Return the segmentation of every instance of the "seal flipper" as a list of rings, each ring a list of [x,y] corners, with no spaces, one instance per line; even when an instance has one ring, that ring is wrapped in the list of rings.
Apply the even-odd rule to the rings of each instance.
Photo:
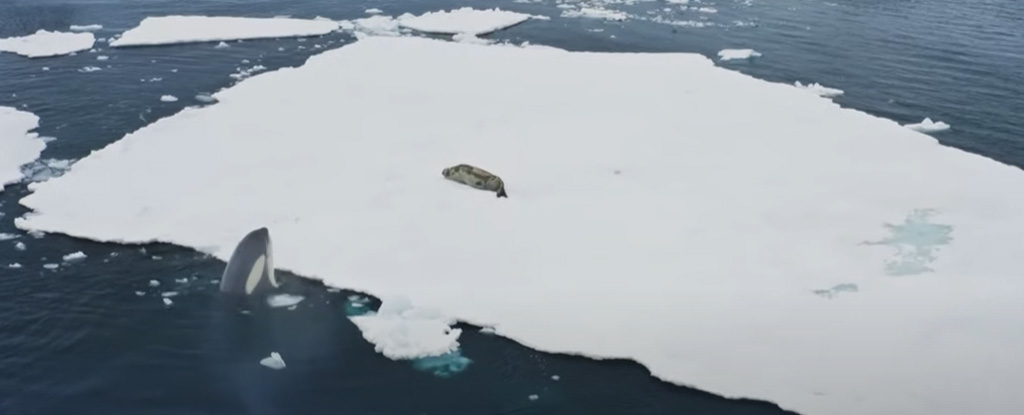
[[[498,189],[496,196],[499,198],[508,198],[507,194],[503,185],[502,187]]]
[[[272,248],[268,228],[262,227],[249,233],[240,241],[229,260],[220,281],[220,292],[239,295],[249,295],[255,292],[263,292],[279,286],[274,275]]]

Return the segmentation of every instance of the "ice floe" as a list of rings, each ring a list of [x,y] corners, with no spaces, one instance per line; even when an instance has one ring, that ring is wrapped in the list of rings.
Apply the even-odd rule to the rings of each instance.
[[[103,26],[99,24],[90,24],[88,25],[70,25],[69,30],[76,32],[90,32],[99,30],[103,29]]]
[[[627,13],[621,11],[601,8],[597,8],[582,6],[578,9],[564,10],[561,14],[562,17],[575,18],[587,18],[620,21],[626,20],[629,16]]]
[[[275,38],[322,35],[338,29],[338,22],[325,20],[278,18],[262,18],[207,16],[174,16],[145,17],[138,26],[123,33],[120,38],[110,42],[111,46],[118,47],[148,45],[158,45],[248,39]]]
[[[59,268],[59,264],[53,263],[47,263],[43,265],[44,270],[45,269],[51,270],[55,270]]]
[[[161,102],[174,102],[178,101],[178,98],[172,95],[163,95],[159,98]]]
[[[162,302],[166,305],[164,306],[169,306],[173,305],[173,300],[167,297],[163,297],[162,300]]]
[[[8,266],[9,269],[18,269],[22,268],[22,265],[19,263],[10,263]]]
[[[216,99],[214,98],[209,94],[199,94],[194,97],[195,100],[205,103],[211,103],[216,102]]]
[[[88,32],[82,33],[54,32],[41,29],[30,35],[0,39],[0,52],[9,52],[32,58],[47,57],[72,54],[79,51],[91,50],[95,40],[93,34]]]
[[[6,233],[0,233],[0,241],[6,241],[16,239],[18,238],[18,235],[14,234]]]
[[[922,122],[918,123],[906,124],[905,127],[909,129],[917,131],[926,133],[931,132],[938,132],[947,130],[952,127],[948,124],[941,121],[935,122],[929,118],[925,118]]]
[[[25,176],[22,166],[27,164],[37,159],[45,148],[46,144],[37,134],[31,131],[38,127],[39,117],[29,112],[23,111],[10,107],[0,106],[0,192],[4,190],[5,185],[22,180]]]
[[[823,86],[818,83],[813,83],[805,85],[800,82],[801,81],[797,81],[793,84],[798,88],[813,93],[822,97],[831,97],[838,96],[844,94],[844,91],[840,89],[831,88]]]
[[[104,55],[100,55],[96,57],[96,60],[101,61],[105,61],[109,59],[109,56]]]
[[[738,60],[747,59],[755,57],[759,57],[763,55],[762,54],[752,49],[723,49],[718,52],[718,55],[721,61]]]
[[[156,287],[161,285],[161,283],[157,280],[150,280],[147,284],[151,287]]]
[[[78,69],[78,72],[84,73],[88,73],[100,71],[102,70],[102,68],[95,66],[87,66],[82,68]]]
[[[16,251],[25,251],[27,248],[24,242],[18,241],[17,241],[14,246]]]
[[[224,48],[229,48],[230,46],[229,44],[223,41],[222,41],[215,45],[215,48],[221,49]]]
[[[266,299],[268,306],[276,308],[283,307],[290,307],[296,305],[304,300],[306,298],[303,296],[284,293],[271,296]]]
[[[68,262],[77,261],[85,259],[87,257],[84,253],[80,251],[76,251],[76,252],[65,255],[62,257],[63,261]]]
[[[380,14],[384,12],[380,9],[376,8],[372,8],[370,9],[366,9],[365,12],[367,14]]]
[[[273,369],[277,370],[284,369],[286,365],[280,354],[276,352],[271,352],[269,357],[261,359],[259,363],[264,366]]]
[[[446,11],[440,11],[428,12],[418,16],[412,16],[404,15],[399,17],[399,24],[403,27],[409,28],[420,32],[446,34],[455,34],[462,33],[480,36],[519,24],[531,18],[532,15],[504,10],[498,8],[482,10],[466,7]]]
[[[721,67],[705,56],[677,53],[580,53],[548,48],[470,45],[415,37],[368,37],[310,58],[303,66],[264,73],[217,93],[218,105],[188,108],[140,129],[78,161],[66,175],[44,182],[20,202],[34,212],[15,220],[15,226],[121,243],[165,242],[200,249],[226,261],[242,235],[266,225],[274,238],[274,264],[300,275],[383,298],[382,312],[351,317],[369,341],[390,358],[405,358],[456,349],[453,318],[478,326],[500,327],[501,335],[541,351],[637,360],[659,378],[728,396],[764,399],[805,414],[1014,415],[1024,404],[1024,299],[1024,244],[1024,193],[1022,170],[943,145],[896,122],[841,107],[785,83],[770,83]],[[502,176],[511,197],[504,199],[444,180],[440,169],[465,161]],[[813,292],[842,283],[857,284],[859,291],[828,300]],[[416,307],[388,306],[396,295],[406,295]],[[643,299],[618,308],[624,298]]]

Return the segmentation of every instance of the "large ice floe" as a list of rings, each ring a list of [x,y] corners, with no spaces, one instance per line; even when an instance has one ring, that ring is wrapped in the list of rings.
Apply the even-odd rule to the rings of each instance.
[[[484,10],[479,10],[467,7],[445,11],[428,12],[418,16],[404,15],[399,17],[399,24],[403,27],[426,33],[454,34],[464,33],[474,35],[482,35],[513,26],[521,23],[531,18],[531,15],[516,12],[501,10],[497,8]]]
[[[249,39],[295,37],[323,35],[338,29],[340,23],[324,19],[265,18],[210,16],[189,16],[175,15],[169,16],[145,17],[138,26],[123,33],[120,38],[110,42],[110,46],[117,47],[148,45],[155,45]]]
[[[34,114],[9,107],[0,106],[0,192],[2,192],[5,185],[20,181],[24,177],[23,166],[37,159],[46,146],[46,142],[35,133],[29,132],[38,128],[39,118]]]
[[[260,73],[216,94],[217,104],[186,109],[147,126],[81,160],[65,175],[42,183],[20,202],[35,212],[15,221],[20,229],[62,233],[102,241],[175,243],[227,259],[239,238],[259,226],[271,229],[278,268],[389,300],[406,295],[412,305],[354,320],[370,341],[394,358],[444,353],[457,345],[450,318],[475,323],[541,351],[635,359],[659,378],[729,396],[766,399],[805,414],[1016,415],[1024,403],[1024,261],[1024,192],[1024,171],[943,145],[895,122],[847,109],[788,84],[767,82],[716,66],[713,60],[696,54],[584,53],[546,47],[486,46],[410,37],[367,37],[310,58],[304,66]],[[477,165],[503,178],[508,199],[444,179],[440,171],[459,162]]]
[[[29,35],[4,38],[0,39],[0,52],[9,52],[32,58],[59,56],[91,49],[95,42],[94,34],[87,32],[82,33],[56,32],[41,29],[34,33]]]

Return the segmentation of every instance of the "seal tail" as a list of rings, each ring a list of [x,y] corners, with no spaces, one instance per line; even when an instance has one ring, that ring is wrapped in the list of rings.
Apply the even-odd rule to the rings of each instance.
[[[508,198],[507,194],[503,185],[502,187],[498,189],[496,196],[499,198]]]

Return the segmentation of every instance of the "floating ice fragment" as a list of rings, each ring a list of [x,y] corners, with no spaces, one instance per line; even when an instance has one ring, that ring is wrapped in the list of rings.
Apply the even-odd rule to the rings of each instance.
[[[26,246],[23,242],[19,241],[15,243],[15,249],[19,251],[24,251],[26,250]]]
[[[43,265],[43,268],[53,270],[58,268],[59,266],[59,264],[53,263],[48,263]]]
[[[555,381],[559,381],[560,380],[560,376],[558,375],[553,375],[552,374],[551,379]]]
[[[275,352],[271,352],[269,357],[261,359],[260,364],[266,367],[277,370],[283,369],[287,366],[284,361],[281,357],[279,353]]]
[[[221,41],[214,47],[219,49],[222,48],[229,48],[230,46],[229,44],[223,41]]]
[[[178,101],[178,98],[174,96],[170,95],[163,95],[159,98],[161,102],[174,102]]]
[[[18,269],[23,267],[22,266],[20,263],[16,263],[16,262],[8,265],[8,268],[14,269]]]
[[[326,20],[259,18],[206,16],[160,16],[145,18],[138,26],[127,31],[118,39],[108,43],[115,47],[146,45],[161,45],[185,43],[215,41],[321,35],[337,30],[339,23]]]
[[[758,57],[762,56],[762,54],[752,49],[724,49],[720,51],[719,50],[718,55],[721,61],[748,59],[754,57]]]
[[[304,296],[284,293],[271,296],[266,299],[267,304],[271,307],[277,308],[280,307],[288,307],[293,306],[299,303],[304,300]]]
[[[29,230],[27,233],[32,237],[35,239],[40,239],[44,237],[45,233],[41,231],[37,230]]]
[[[488,39],[483,39],[476,36],[472,34],[464,33],[460,33],[453,36],[453,40],[457,42],[466,43],[479,44],[484,45],[492,43],[492,41]]]
[[[212,95],[206,94],[199,94],[194,97],[196,101],[199,101],[205,103],[211,103],[216,102],[216,99],[211,96]]]
[[[530,401],[535,401],[539,399],[539,396],[536,394],[532,394],[528,397]]]
[[[455,321],[431,309],[413,307],[410,301],[402,296],[394,296],[383,300],[377,313],[349,317],[361,331],[364,339],[375,345],[376,351],[391,359],[414,359],[442,355],[458,349],[461,329],[450,327]]]
[[[933,132],[937,132],[944,131],[950,129],[950,125],[942,121],[934,122],[929,118],[926,118],[920,123],[907,124],[903,126],[915,131],[926,133]]]
[[[381,14],[383,10],[375,8],[370,8],[372,9],[366,9],[365,12],[367,14]]]
[[[718,10],[712,7],[699,7],[695,9],[697,10],[696,11],[704,13],[708,13],[713,14],[718,12]]]
[[[483,35],[519,24],[531,18],[532,15],[503,10],[496,8],[484,10],[479,10],[467,7],[446,11],[440,11],[428,12],[418,16],[404,15],[398,18],[399,24],[403,27],[426,33]]]
[[[478,330],[482,334],[488,335],[492,335],[496,333],[496,332],[495,328],[491,327],[483,327]]]
[[[176,291],[165,291],[167,292],[162,292],[161,295],[163,297],[170,297],[177,296],[179,293]]]
[[[78,68],[78,72],[84,73],[88,73],[100,71],[102,70],[102,68],[95,66],[87,66],[79,69]]]
[[[101,61],[105,61],[109,59],[109,56],[105,55],[100,55],[96,57],[96,60]]]
[[[88,25],[70,25],[69,30],[76,32],[87,32],[95,31],[103,29],[103,26],[99,24],[90,24]]]
[[[38,158],[42,151],[46,148],[46,144],[37,134],[31,131],[36,129],[39,125],[39,117],[29,112],[23,111],[9,107],[0,106],[0,192],[2,192],[5,185],[22,180],[25,176],[24,171],[21,166]]]
[[[15,234],[5,233],[0,233],[0,241],[4,241],[11,240],[18,238],[19,236]]]
[[[150,287],[156,287],[161,285],[159,281],[157,280],[150,280],[148,284],[149,284]]]
[[[63,256],[63,261],[67,262],[81,260],[85,259],[87,256],[83,252],[79,251],[69,254]]]
[[[176,278],[175,281],[176,283],[181,284],[185,284],[189,282],[188,278]]]
[[[162,301],[166,306],[169,306],[173,304],[173,302],[170,298],[164,297],[163,296]]]
[[[800,81],[796,81],[794,84],[797,88],[805,90],[816,94],[823,97],[829,97],[838,96],[844,94],[844,91],[840,89],[831,88],[823,86],[818,83],[813,83],[806,85],[802,84]]]
[[[9,52],[32,58],[74,54],[75,52],[91,49],[95,39],[92,33],[81,33],[53,32],[40,29],[33,34],[25,36],[4,38],[0,39],[0,52]]]
[[[140,297],[145,295],[145,292],[141,291],[135,291],[135,295],[140,296]]]
[[[676,4],[685,5],[689,3],[689,0],[665,0],[670,4]]]
[[[48,67],[42,67],[41,69],[44,71],[48,71],[51,69]]]
[[[630,16],[626,13],[621,11],[600,8],[582,7],[578,10],[566,10],[561,13],[561,17],[574,18],[583,18],[600,19],[616,21],[625,21]]]

